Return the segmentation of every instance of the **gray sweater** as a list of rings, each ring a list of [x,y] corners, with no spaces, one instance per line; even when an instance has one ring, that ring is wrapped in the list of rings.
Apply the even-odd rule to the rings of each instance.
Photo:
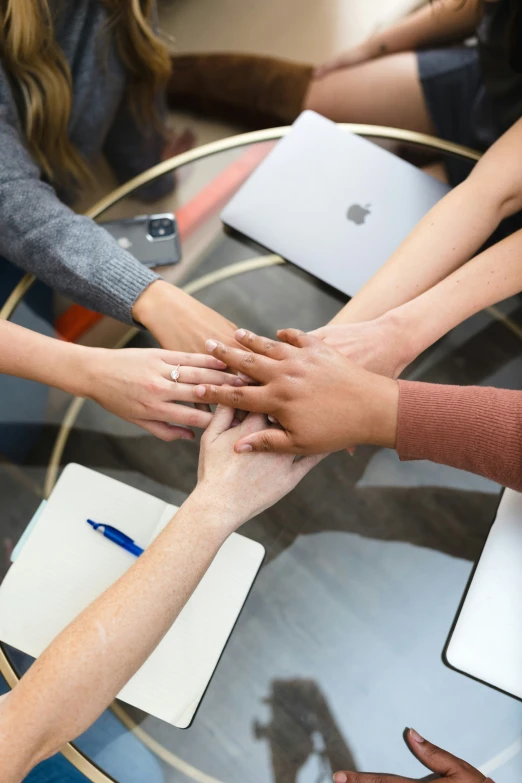
[[[157,276],[119,246],[105,231],[88,218],[75,214],[43,179],[26,146],[15,97],[2,65],[0,72],[0,255],[47,283],[51,287],[78,303],[132,324],[131,308],[136,299]],[[106,65],[101,57],[107,53],[100,38],[106,17],[105,8],[96,0],[63,0],[55,5],[61,9],[55,20],[55,35],[71,68],[73,83],[73,99],[69,135],[76,148],[90,161],[102,150],[120,181],[125,181],[158,162],[160,158],[162,142],[158,133],[141,129],[134,120],[125,97],[126,76],[113,44],[109,44]],[[158,197],[172,188],[172,178],[164,177],[145,196]]]

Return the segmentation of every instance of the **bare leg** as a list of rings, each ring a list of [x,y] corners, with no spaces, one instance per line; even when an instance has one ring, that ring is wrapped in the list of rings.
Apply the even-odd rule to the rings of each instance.
[[[322,79],[312,81],[305,99],[304,108],[311,109],[337,122],[356,122],[380,125],[386,125],[431,134],[435,133],[425,102],[419,78],[416,57],[412,51],[387,56],[329,74]]]

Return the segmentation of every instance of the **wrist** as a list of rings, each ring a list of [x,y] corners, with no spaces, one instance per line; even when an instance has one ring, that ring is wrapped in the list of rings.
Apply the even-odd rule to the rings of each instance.
[[[187,344],[187,338],[194,332],[194,322],[197,306],[193,298],[177,287],[163,280],[157,280],[148,287],[136,301],[132,311],[133,318],[145,327],[164,348],[179,350]],[[193,339],[189,349],[194,350]]]
[[[108,370],[113,364],[114,353],[111,349],[77,346],[83,349],[83,353],[78,354],[77,358],[79,366],[76,378],[74,382],[78,388],[73,393],[79,396],[94,400],[99,402],[99,393],[105,386],[105,382],[108,375]]]
[[[177,290],[173,285],[163,280],[159,279],[150,284],[134,303],[132,310],[133,319],[150,330],[161,315],[163,306],[172,306]]]
[[[419,337],[420,331],[414,318],[412,318],[409,309],[405,306],[400,306],[389,311],[378,317],[376,321],[382,329],[382,333],[387,336],[387,343],[391,346],[395,356],[397,365],[400,369],[400,372],[414,360],[423,350],[420,343]]]
[[[377,33],[366,40],[363,46],[367,60],[377,59],[390,53],[389,44],[385,33]]]
[[[69,343],[61,343],[60,355],[56,357],[58,361],[55,366],[53,376],[48,383],[74,396],[89,397],[96,383],[96,374],[93,367],[94,354],[98,353],[101,349],[92,348]]]
[[[398,381],[377,375],[373,375],[372,388],[368,390],[371,402],[369,411],[368,430],[369,439],[365,442],[372,445],[395,449],[397,438],[399,395],[399,385]]]
[[[183,509],[189,512],[195,523],[202,527],[211,538],[220,546],[228,536],[250,518],[239,508],[240,504],[221,502],[223,496],[215,485],[208,484],[201,480],[183,505]]]
[[[425,293],[386,313],[381,319],[394,331],[400,356],[404,367],[409,364],[447,332],[444,327],[444,319],[441,312],[436,320],[430,317],[430,306],[425,300]]]

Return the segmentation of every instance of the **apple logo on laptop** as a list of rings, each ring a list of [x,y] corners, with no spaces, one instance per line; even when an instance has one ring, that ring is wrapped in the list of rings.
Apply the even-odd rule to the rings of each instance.
[[[121,247],[126,250],[127,250],[132,246],[132,242],[128,237],[122,236],[124,237],[120,237],[117,241],[120,247]]]
[[[349,208],[347,212],[347,219],[357,225],[365,224],[366,215],[370,214],[370,204],[368,204],[364,207],[359,204],[352,204]]]

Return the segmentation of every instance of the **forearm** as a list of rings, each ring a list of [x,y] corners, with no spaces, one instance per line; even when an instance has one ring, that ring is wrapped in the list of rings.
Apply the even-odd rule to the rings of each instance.
[[[2,705],[0,712],[0,757],[5,771],[5,759],[11,760],[12,775],[1,779],[7,783],[17,781],[38,761],[52,754],[87,728],[109,704],[129,679],[148,657],[166,633],[201,579],[224,540],[225,520],[206,502],[199,499],[196,491],[186,502],[173,520],[128,572],[92,604],[63,631],[35,663]]]
[[[158,280],[148,287],[135,303],[132,311],[134,319],[147,328],[164,348],[189,352],[206,353],[205,343],[210,335],[218,337],[228,344],[234,344],[235,326],[228,320],[180,289],[162,280]]]
[[[376,54],[386,54],[419,49],[434,45],[462,41],[472,34],[477,23],[479,14],[479,4],[474,0],[469,0],[457,3],[446,0],[436,0],[409,15],[388,29],[378,33],[370,39],[369,44],[375,50]]]
[[[75,395],[86,396],[92,379],[91,362],[98,349],[84,347],[49,337],[6,321],[0,321],[0,373],[35,381],[61,389]]]
[[[333,320],[334,324],[371,320],[405,303],[418,296],[468,261],[490,236],[502,220],[522,209],[522,157],[520,153],[522,138],[522,120],[518,120],[482,157],[466,180],[447,195],[422,219],[413,231],[378,272]]]
[[[466,180],[443,199],[421,220],[412,232],[383,266],[333,319],[331,323],[352,323],[371,320],[417,297],[468,261],[494,231],[501,220],[500,209],[489,194],[475,187],[471,180]]]
[[[522,392],[479,387],[461,387],[399,381],[400,393],[396,450],[402,460],[424,459],[462,469],[484,476],[518,491],[522,491]]]
[[[489,248],[471,260],[424,293],[389,313],[399,325],[401,333],[405,335],[409,350],[408,363],[461,322],[484,309],[522,291],[522,230],[521,230]]]

